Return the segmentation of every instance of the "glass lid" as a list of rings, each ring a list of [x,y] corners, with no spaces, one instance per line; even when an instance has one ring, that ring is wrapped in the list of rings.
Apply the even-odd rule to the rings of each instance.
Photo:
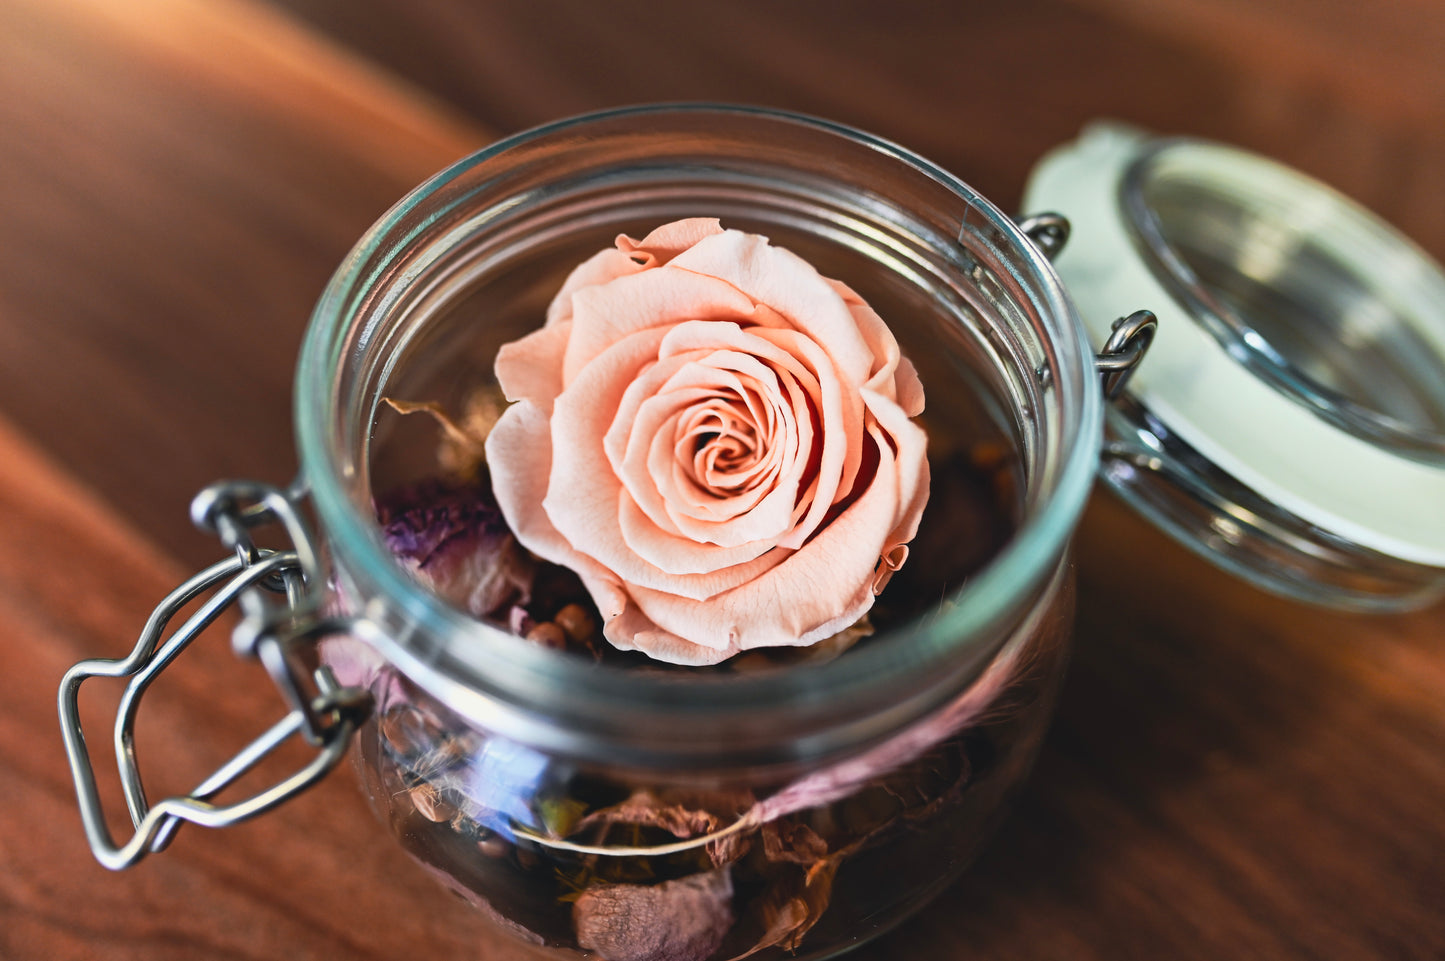
[[[1445,593],[1445,272],[1416,246],[1371,214],[1319,182],[1258,155],[1205,141],[1155,138],[1119,125],[1098,125],[1042,160],[1030,178],[1025,209],[1058,211],[1072,223],[1072,238],[1055,262],[1096,345],[1103,343],[1122,305],[1147,307],[1160,318],[1152,350],[1110,412],[1101,476],[1120,496],[1185,544],[1263,587],[1297,598],[1349,609],[1386,610],[1420,606]]]

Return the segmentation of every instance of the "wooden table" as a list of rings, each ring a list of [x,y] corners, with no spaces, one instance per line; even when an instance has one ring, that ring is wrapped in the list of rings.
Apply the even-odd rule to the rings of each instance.
[[[11,959],[511,958],[523,954],[417,870],[383,835],[344,774],[276,814],[225,832],[186,831],[172,851],[120,876],[97,867],[84,844],[55,721],[54,689],[66,666],[84,657],[122,654],[157,598],[217,550],[184,519],[190,493],[217,476],[287,479],[294,469],[289,423],[291,365],[311,303],[356,236],[410,185],[502,132],[574,111],[629,100],[705,97],[777,103],[869,127],[934,157],[1005,205],[1015,202],[1030,162],[1102,113],[1167,130],[1207,134],[1272,153],[1346,188],[1445,257],[1445,70],[1440,57],[1445,19],[1428,0],[1405,0],[1366,15],[1343,3],[1041,0],[943,14],[916,5],[680,5],[623,20],[613,7],[484,4],[288,1],[310,27],[274,8],[224,0],[5,0],[0,3],[0,646],[6,705],[0,713],[0,957]],[[1392,618],[1332,615],[1259,594],[1196,560],[1099,493],[1079,537],[1081,607],[1075,659],[1052,736],[1015,813],[972,872],[911,924],[853,956],[960,959],[1445,958],[1445,607]],[[189,785],[281,712],[267,681],[218,642],[204,643],[159,686],[142,715],[141,743],[158,792]],[[85,702],[90,723],[103,725],[104,697]]]

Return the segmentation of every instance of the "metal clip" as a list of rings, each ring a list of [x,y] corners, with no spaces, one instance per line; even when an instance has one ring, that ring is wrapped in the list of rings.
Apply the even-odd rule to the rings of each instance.
[[[1057,213],[1047,212],[1021,218],[1016,222],[1019,228],[1049,260],[1053,260],[1064,248],[1070,236],[1071,226],[1067,218]]]
[[[1102,376],[1105,400],[1114,400],[1121,393],[1137,366],[1143,359],[1153,341],[1157,326],[1157,319],[1151,311],[1140,310],[1118,319],[1112,325],[1112,332],[1101,351],[1096,356],[1096,368]]]
[[[62,680],[59,695],[60,723],[87,837],[97,860],[112,871],[128,867],[169,844],[182,820],[210,827],[226,827],[266,811],[313,785],[338,764],[372,705],[368,691],[340,687],[324,666],[303,680],[293,657],[296,646],[353,629],[350,621],[321,616],[322,580],[318,553],[296,506],[294,495],[269,486],[240,482],[212,486],[195,499],[192,515],[219,534],[235,555],[200,572],[168,595],[153,612],[130,655],[123,659],[92,659],[74,665]],[[139,771],[134,742],[134,724],[141,697],[158,675],[233,603],[241,608],[242,618],[233,636],[238,652],[259,658],[285,695],[290,712],[189,793],[149,805]],[[117,846],[106,824],[78,710],[79,688],[91,677],[132,678],[121,699],[114,731],[114,746],[127,803],[136,832],[126,843]],[[216,805],[212,799],[293,735],[300,735],[320,750],[310,763],[273,786],[240,801]],[[295,547],[279,552],[255,546],[249,529],[272,520],[281,522]],[[179,610],[210,591],[212,595],[162,643],[160,638]],[[265,596],[267,590],[286,592],[284,603]]]
[[[254,563],[259,551],[252,536],[252,529],[272,523],[281,525],[295,554],[295,563],[260,582],[267,590],[244,590],[237,600],[244,616],[232,634],[233,649],[237,656],[261,660],[292,710],[301,712],[303,737],[313,746],[322,745],[324,721],[310,706],[315,692],[309,683],[309,672],[295,663],[294,651],[312,629],[324,603],[324,576],[318,551],[308,525],[297,506],[302,494],[251,481],[224,481],[204,488],[191,502],[191,518],[198,527],[216,533],[226,547],[248,563]]]

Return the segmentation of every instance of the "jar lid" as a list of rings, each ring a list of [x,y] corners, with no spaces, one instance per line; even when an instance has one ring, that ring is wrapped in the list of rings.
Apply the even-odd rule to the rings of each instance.
[[[1101,124],[1044,158],[1030,176],[1025,209],[1058,211],[1073,225],[1069,244],[1053,258],[1094,344],[1103,345],[1121,309],[1148,308],[1160,319],[1151,350],[1109,412],[1101,475],[1124,499],[1190,547],[1261,586],[1298,598],[1352,609],[1395,609],[1422,605],[1445,592],[1445,271],[1403,236],[1323,184],[1261,156],[1205,141],[1153,138],[1131,128]]]

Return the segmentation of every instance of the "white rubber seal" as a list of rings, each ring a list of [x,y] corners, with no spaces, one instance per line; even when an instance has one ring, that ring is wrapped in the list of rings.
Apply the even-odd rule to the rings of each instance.
[[[1130,128],[1099,125],[1087,129],[1079,140],[1050,153],[1034,168],[1025,197],[1026,212],[1060,212],[1072,223],[1071,237],[1054,262],[1096,347],[1105,343],[1115,318],[1140,308],[1153,311],[1160,319],[1154,342],[1127,388],[1184,441],[1236,479],[1306,521],[1362,546],[1414,563],[1445,568],[1445,469],[1401,456],[1328,423],[1300,401],[1278,391],[1239,363],[1164,287],[1137,252],[1119,200],[1121,178],[1150,140]],[[1412,302],[1429,304],[1429,320],[1415,331],[1445,356],[1445,279],[1437,272],[1401,278]],[[1223,177],[1249,174],[1249,189],[1258,189],[1259,169],[1236,150],[1200,144]]]

